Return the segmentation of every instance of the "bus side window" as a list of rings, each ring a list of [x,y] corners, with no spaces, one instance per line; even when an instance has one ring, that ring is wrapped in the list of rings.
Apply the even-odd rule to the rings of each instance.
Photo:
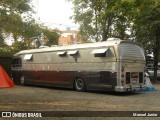
[[[12,65],[12,67],[22,67],[22,61],[20,57],[15,57],[17,58],[13,58]]]

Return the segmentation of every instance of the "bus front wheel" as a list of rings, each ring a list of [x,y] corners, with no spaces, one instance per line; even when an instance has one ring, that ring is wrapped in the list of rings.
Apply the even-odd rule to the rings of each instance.
[[[78,91],[82,92],[86,90],[86,86],[84,80],[80,78],[76,78],[78,79],[75,79],[74,86],[76,90],[77,91]]]

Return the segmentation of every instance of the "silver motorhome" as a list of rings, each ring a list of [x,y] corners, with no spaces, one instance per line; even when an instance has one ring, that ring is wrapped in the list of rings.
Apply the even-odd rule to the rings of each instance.
[[[144,52],[142,46],[138,43],[127,41],[121,40],[117,38],[110,38],[104,42],[88,43],[65,46],[50,47],[48,48],[34,49],[21,51],[14,55],[12,66],[12,77],[15,83],[26,84],[32,84],[62,87],[74,88],[78,91],[83,91],[91,89],[98,90],[106,90],[123,92],[128,91],[133,91],[145,88],[144,87],[145,81],[144,77],[145,59]]]

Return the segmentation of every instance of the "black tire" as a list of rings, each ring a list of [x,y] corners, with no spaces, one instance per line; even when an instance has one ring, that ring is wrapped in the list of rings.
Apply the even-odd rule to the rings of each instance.
[[[23,85],[24,87],[25,83],[25,78],[26,77],[22,76],[20,78],[20,85]]]
[[[81,78],[76,78],[74,84],[75,90],[81,92],[85,91],[86,90],[86,86],[84,80]]]

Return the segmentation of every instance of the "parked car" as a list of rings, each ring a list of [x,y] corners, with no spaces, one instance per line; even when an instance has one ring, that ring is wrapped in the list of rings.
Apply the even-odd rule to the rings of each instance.
[[[147,67],[147,69],[151,79],[155,78],[154,77],[154,69],[153,64],[148,64]],[[160,80],[160,63],[158,63],[157,74],[157,79]]]

